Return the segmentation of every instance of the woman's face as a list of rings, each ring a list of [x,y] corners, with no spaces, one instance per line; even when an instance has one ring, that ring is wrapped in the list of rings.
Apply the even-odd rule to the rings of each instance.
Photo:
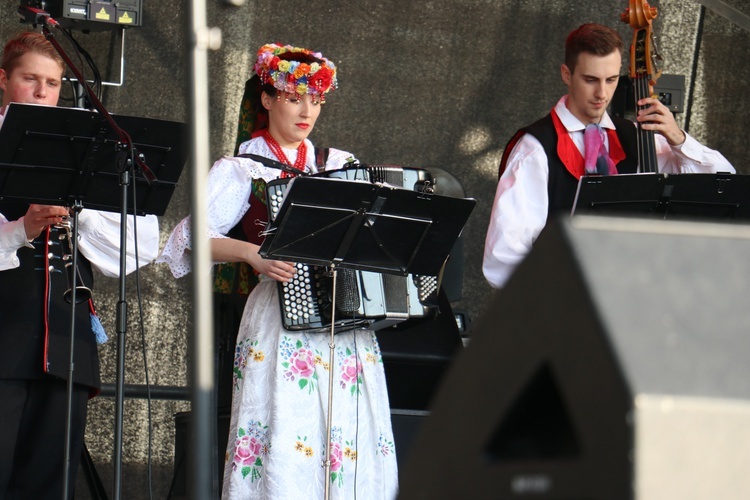
[[[281,94],[279,99],[264,92],[262,96],[263,105],[268,110],[269,122],[269,132],[279,143],[283,148],[296,149],[302,141],[307,138],[313,129],[321,110],[320,100],[307,94],[298,97],[294,94]]]

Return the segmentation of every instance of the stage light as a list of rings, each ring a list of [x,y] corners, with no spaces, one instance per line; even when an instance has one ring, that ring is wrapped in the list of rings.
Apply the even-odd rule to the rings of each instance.
[[[101,31],[114,29],[120,27],[136,27],[142,25],[142,0],[21,0],[20,5],[39,9],[46,12],[64,28],[86,31]]]

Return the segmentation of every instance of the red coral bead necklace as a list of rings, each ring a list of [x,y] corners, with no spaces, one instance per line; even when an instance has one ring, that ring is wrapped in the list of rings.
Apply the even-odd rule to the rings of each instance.
[[[262,132],[262,136],[271,150],[280,162],[292,167],[301,173],[305,172],[306,161],[307,157],[307,148],[304,139],[297,148],[297,157],[293,165],[292,164],[284,152],[280,144],[272,136],[266,128]],[[285,178],[294,175],[283,171],[280,177]]]

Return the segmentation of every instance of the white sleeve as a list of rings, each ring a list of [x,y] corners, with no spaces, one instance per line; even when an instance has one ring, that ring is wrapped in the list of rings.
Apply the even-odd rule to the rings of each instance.
[[[531,134],[526,134],[518,142],[509,156],[506,168],[499,181],[491,214],[485,244],[482,270],[485,277],[493,288],[501,288],[510,276],[515,268],[525,257],[531,249],[533,243],[546,224],[548,208],[548,161],[542,145]]]
[[[342,168],[347,162],[352,161],[356,161],[356,159],[351,153],[333,148],[329,148],[329,155],[326,162],[325,170],[333,170]]]
[[[120,270],[121,226],[121,215],[116,213],[84,209],[78,214],[79,232],[79,251],[90,261],[92,265],[108,277],[118,277]],[[126,254],[126,274],[133,272],[136,268],[145,266],[154,260],[158,253],[159,239],[159,228],[157,216],[151,215],[135,217],[129,214],[126,218],[127,225]],[[136,252],[138,259],[136,266]]]
[[[720,172],[735,173],[735,169],[722,154],[703,145],[690,135],[685,133],[686,139],[680,146],[671,146],[665,138],[657,133],[656,138],[656,147],[657,159],[662,173],[713,173]]]
[[[0,213],[0,271],[17,268],[20,264],[17,254],[17,250],[21,247],[29,244],[22,218],[15,221],[8,221],[4,215]]]
[[[259,175],[260,164],[251,160],[226,157],[217,161],[208,173],[207,220],[209,238],[227,238],[226,234],[240,221],[249,208],[249,200],[252,188],[252,175]],[[168,264],[173,275],[178,278],[191,272],[191,219],[188,215],[173,230],[156,262]]]

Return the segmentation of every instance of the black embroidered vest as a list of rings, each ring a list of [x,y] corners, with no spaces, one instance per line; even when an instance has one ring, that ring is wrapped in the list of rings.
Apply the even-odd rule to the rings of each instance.
[[[20,262],[19,268],[0,271],[0,379],[40,379],[48,374],[67,379],[69,372],[70,320],[71,305],[62,298],[69,285],[61,255],[69,252],[58,237],[58,230],[53,228],[50,232],[50,240],[47,246],[46,231],[33,241],[34,248],[22,247],[16,252]],[[75,333],[74,382],[96,389],[100,386],[99,364],[96,340],[91,328],[90,312],[88,302],[76,305]],[[10,221],[16,220],[25,214],[29,205],[9,202],[0,202],[0,212]],[[93,288],[93,276],[90,264],[79,252],[78,261],[80,275],[85,286]]]
[[[548,161],[549,170],[548,193],[549,198],[548,217],[563,212],[567,214],[572,210],[578,185],[578,181],[567,169],[558,156],[557,151],[558,138],[550,114],[532,124],[522,130],[538,139],[544,148]],[[637,169],[637,143],[636,128],[632,122],[615,116],[611,116],[616,132],[626,156],[627,157],[616,165],[619,174],[636,173]]]

